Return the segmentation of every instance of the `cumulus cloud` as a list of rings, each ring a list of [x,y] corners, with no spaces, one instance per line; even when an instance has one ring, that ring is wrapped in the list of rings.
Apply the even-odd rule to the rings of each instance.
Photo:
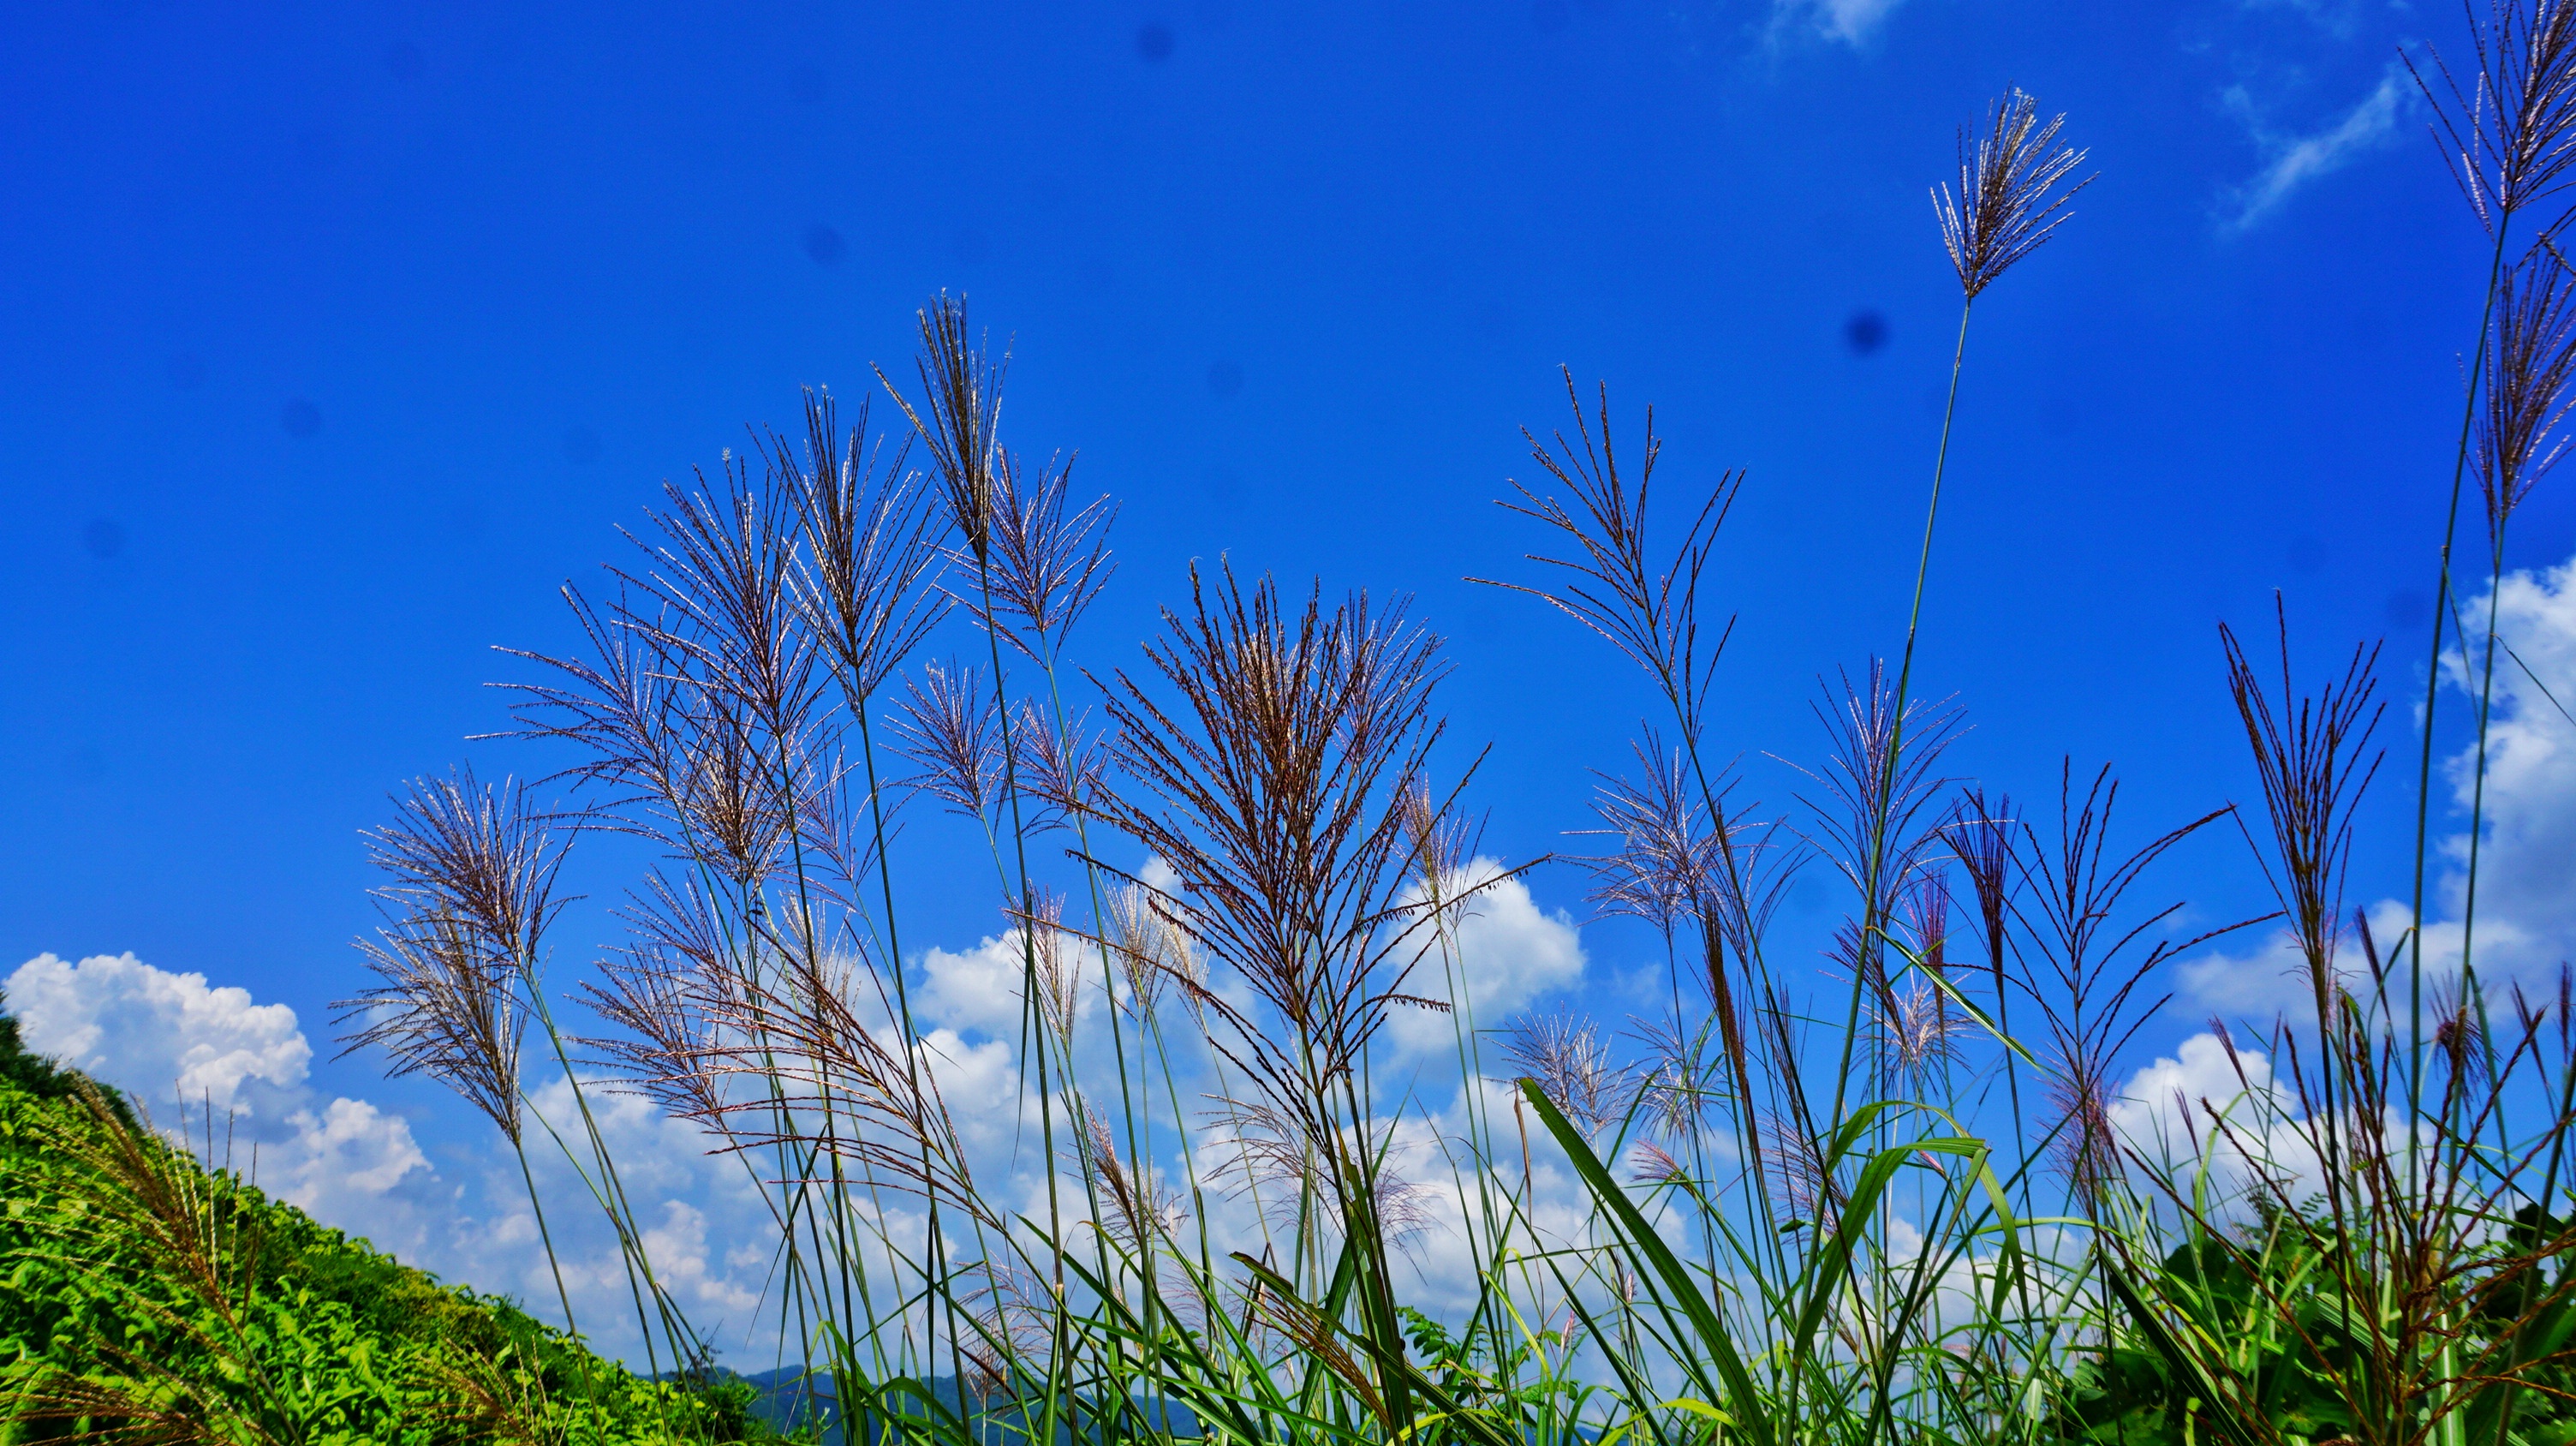
[[[2301,1016],[2301,1004],[2313,998],[2306,980],[2305,963],[2293,933],[2279,929],[2250,946],[2235,950],[2215,949],[2181,963],[2176,970],[2183,993],[2208,1010],[2235,1017],[2266,1018],[2282,1014]]]
[[[406,1120],[383,1112],[366,1100],[335,1098],[318,1110],[297,1110],[285,1121],[295,1132],[288,1158],[281,1163],[287,1182],[280,1190],[286,1197],[312,1209],[327,1199],[355,1202],[383,1195],[397,1187],[412,1170],[427,1168],[427,1160],[414,1142]],[[335,1210],[345,1224],[357,1217],[353,1210]]]
[[[1019,1093],[1020,1083],[1011,1046],[997,1039],[971,1045],[955,1031],[941,1027],[921,1037],[920,1056],[969,1147],[1001,1145],[1021,1112],[1013,1106]]]
[[[2203,1031],[2185,1039],[2173,1055],[2161,1057],[2136,1071],[2106,1108],[2111,1124],[2124,1140],[2153,1159],[2189,1159],[2208,1130],[2207,1108],[2227,1111],[2249,1096],[2265,1102],[2274,1099],[2269,1061],[2261,1050],[2241,1049],[2234,1056],[2214,1032]]]
[[[2436,978],[2457,977],[2464,943],[2470,943],[2482,979],[2535,979],[2576,956],[2576,783],[2576,627],[2576,558],[2554,567],[2508,574],[2492,597],[2505,650],[2498,653],[2477,866],[2475,929],[2466,931],[2470,839],[2465,827],[2438,842],[2443,871],[2435,881],[2437,909],[2423,930],[2426,970]],[[2183,992],[2206,1009],[2261,1021],[2281,1013],[2303,1021],[2314,1012],[2294,942],[2284,931],[2249,947],[2194,956],[2176,970]],[[2465,823],[2477,789],[2475,747],[2465,744],[2444,761],[2443,777],[2459,822]],[[2393,946],[2410,923],[2411,911],[2401,899],[2382,898],[2367,909],[2370,928],[2383,951]],[[2455,653],[2445,665],[2456,690],[2444,702],[2455,720],[2475,683],[2466,660]],[[2468,600],[2462,617],[2483,620],[2491,598],[2483,595]],[[2347,972],[2359,964],[2356,951],[2345,962]]]
[[[528,1080],[528,1161],[543,1210],[543,1233],[513,1155],[483,1120],[460,1108],[423,1118],[421,1143],[404,1118],[371,1102],[317,1088],[313,1048],[292,1008],[120,955],[68,963],[50,955],[28,961],[4,981],[32,1047],[65,1058],[138,1095],[166,1125],[180,1096],[230,1114],[257,1151],[262,1186],[448,1280],[507,1295],[550,1321],[570,1308],[582,1332],[607,1351],[640,1362],[644,1352],[618,1238],[596,1203],[584,1111],[605,1142],[659,1278],[697,1327],[741,1359],[777,1348],[777,1216],[799,1164],[761,1148],[735,1151],[699,1125],[586,1077],[581,1101],[560,1073]],[[1079,1214],[1086,1192],[1059,1113],[1054,1158],[1035,1125],[1037,1101],[1017,1059],[1022,962],[1018,937],[1004,934],[967,948],[925,950],[915,1000],[922,1058],[949,1106],[980,1188],[1007,1213],[1045,1219],[1052,1180],[1064,1208]],[[1582,978],[1585,961],[1574,924],[1480,857],[1459,882],[1491,883],[1454,929],[1456,979],[1482,1014],[1505,1015]],[[1458,1196],[1456,1142],[1437,1113],[1381,1122],[1395,1131],[1395,1164],[1420,1185],[1431,1223],[1411,1244],[1423,1301],[1443,1306],[1473,1278],[1474,1238]],[[873,1236],[861,1247],[869,1270],[892,1280],[917,1267],[929,1221],[918,1200],[889,1194],[857,1206]],[[1252,1202],[1214,1189],[1202,1198],[1208,1234],[1218,1249],[1260,1248],[1267,1226]],[[1542,1147],[1533,1167],[1546,1222],[1572,1239],[1585,1217],[1581,1183]],[[1182,1029],[1173,1061],[1180,1101],[1224,1090],[1221,1066]],[[1402,1011],[1391,1045],[1448,1052],[1450,1022],[1428,1012]],[[1106,1051],[1111,1011],[1095,997],[1077,1052]],[[1435,952],[1407,987],[1432,995],[1450,989]],[[1212,1148],[1222,1130],[1201,1119],[1192,1126]],[[1460,1081],[1461,1093],[1500,1089],[1485,1081]],[[1089,1107],[1115,1111],[1121,1101],[1105,1092]]]
[[[313,1052],[290,1007],[257,1004],[243,988],[210,986],[203,974],[166,972],[129,954],[91,956],[73,964],[47,953],[24,962],[1,984],[29,1049],[66,1061],[176,1121],[209,1113],[228,1122],[244,1169],[255,1165],[262,1184],[332,1223],[356,1228],[370,1205],[428,1166],[406,1121],[359,1099],[322,1100],[306,1081]]]
[[[2181,962],[2176,971],[2182,993],[2211,1014],[2259,1022],[2282,1018],[2304,1023],[2314,1021],[2314,995],[2305,959],[2294,933],[2279,927],[2250,944],[2231,949],[2223,946]],[[2395,900],[2382,900],[2366,910],[2371,937],[2383,954],[2407,927],[2408,910]],[[2353,986],[2363,957],[2357,936],[2347,928],[2340,949],[2337,972],[2346,989]],[[2457,925],[2435,925],[2427,958],[2439,956],[2445,927],[2455,942]],[[2456,958],[2456,941],[2449,952]]]
[[[1481,855],[1471,861],[1448,887],[1452,895],[1475,891],[1448,936],[1454,959],[1426,927],[1419,938],[1429,947],[1405,984],[1405,991],[1456,1006],[1464,997],[1479,1028],[1493,1027],[1546,992],[1572,986],[1582,975],[1585,959],[1575,923],[1564,911],[1542,911],[1520,877],[1503,878],[1504,865]],[[1386,1035],[1400,1049],[1419,1056],[1453,1049],[1457,1024],[1453,1017],[1422,1009],[1402,1009],[1390,1016]],[[1424,895],[1418,885],[1404,896],[1406,906],[1420,905]]]
[[[2406,91],[2402,70],[2392,65],[2369,94],[2331,125],[2313,133],[2298,136],[2276,132],[2261,119],[2248,92],[2241,86],[2231,88],[2224,97],[2227,107],[2241,118],[2267,160],[2260,172],[2228,194],[2223,230],[2244,231],[2276,210],[2303,186],[2345,167],[2358,156],[2386,141],[2393,134]]]
[[[2185,1172],[2206,1165],[2209,1182],[2221,1201],[2239,1197],[2258,1175],[2292,1200],[2322,1187],[2318,1156],[2310,1146],[2295,1095],[2275,1074],[2266,1051],[2222,1039],[2216,1032],[2202,1031],[2184,1040],[2175,1052],[2135,1071],[2107,1107],[2110,1124],[2124,1144],[2139,1157],[2158,1166],[2166,1181],[2179,1190],[2191,1188]]]
[[[998,936],[988,936],[972,948],[957,952],[933,946],[921,956],[918,978],[922,981],[914,1006],[916,1020],[930,1020],[962,1030],[971,1028],[996,1037],[1016,1036],[1021,1022],[1025,963],[1020,931],[1014,929]]]
[[[29,1049],[63,1060],[129,1094],[175,1135],[198,1136],[211,1105],[218,1160],[251,1176],[268,1192],[445,1279],[511,1295],[551,1320],[559,1316],[558,1293],[516,1163],[490,1134],[455,1159],[452,1178],[435,1171],[406,1119],[363,1099],[324,1095],[309,1079],[313,1050],[290,1006],[257,1003],[245,989],[212,986],[202,974],[166,971],[127,954],[67,961],[46,953],[23,963],[0,984]],[[767,1251],[742,1245],[774,1237],[755,1175],[740,1157],[708,1154],[709,1140],[693,1126],[666,1119],[645,1102],[591,1087],[588,1101],[646,1229],[654,1266],[695,1321],[751,1328],[770,1263]],[[622,1256],[583,1179],[544,1125],[579,1149],[583,1129],[570,1084],[559,1076],[531,1093],[530,1157],[579,1325],[605,1349],[642,1359]],[[961,1061],[978,1056],[947,1035]]]
[[[958,1030],[976,1030],[997,1038],[1015,1038],[1022,1028],[1024,988],[1029,965],[1023,931],[1015,928],[997,936],[987,936],[971,949],[956,952],[935,946],[925,951],[915,966],[918,985],[913,1000],[915,1022],[942,1025]],[[1070,933],[1049,929],[1039,935],[1041,942],[1052,941],[1052,952],[1041,956],[1041,971],[1050,965],[1075,971],[1076,1019],[1091,1016],[1101,1005],[1097,985],[1100,975],[1098,945]]]
[[[2576,717],[2576,570],[2576,557],[2555,567],[2506,575],[2492,598],[2472,598],[2463,616],[2480,620],[2493,602],[2502,640],[2512,651],[2498,653],[2478,863],[2475,950],[2482,970],[2493,965],[2524,972],[2551,968],[2576,950]],[[2453,867],[2445,881],[2447,909],[2454,920],[2464,911],[2470,840],[2465,831],[2445,841],[2444,852]],[[2448,761],[2446,773],[2456,807],[2468,810],[2476,785],[2474,752],[2466,747]],[[2465,692],[2471,687],[2470,660],[2453,655],[2450,672]]]
[[[274,1114],[304,1083],[313,1054],[291,1009],[283,1005],[257,1005],[243,988],[211,988],[203,974],[165,972],[128,954],[91,956],[73,965],[47,952],[25,962],[10,975],[4,986],[28,1045],[149,1101],[211,1102],[215,1110]]]

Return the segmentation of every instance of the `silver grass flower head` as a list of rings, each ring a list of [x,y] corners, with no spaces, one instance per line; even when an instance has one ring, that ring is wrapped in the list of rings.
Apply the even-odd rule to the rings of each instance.
[[[1314,1129],[1277,1106],[1241,1097],[1212,1097],[1216,1106],[1207,1115],[1221,1130],[1210,1180],[1237,1198],[1254,1197],[1266,1217],[1282,1227],[1295,1221],[1304,1210],[1319,1210],[1335,1229],[1344,1227],[1344,1184],[1336,1178],[1336,1159],[1355,1158],[1369,1146],[1341,1131],[1336,1138],[1317,1140]],[[1373,1194],[1367,1205],[1388,1241],[1403,1244],[1431,1228],[1430,1189],[1404,1177],[1391,1159],[1378,1159],[1369,1173]]]
[[[491,1120],[515,1146],[521,1139],[522,1122],[519,1059],[527,1015],[513,987],[509,963],[472,937],[472,930],[452,919],[433,916],[398,919],[357,944],[380,983],[363,996],[338,1002],[339,1021],[360,1026],[343,1036],[344,1054],[379,1045],[391,1056],[390,1078],[422,1073],[445,1084]]]
[[[1203,970],[1187,933],[1141,886],[1130,885],[1109,897],[1109,941],[1130,989],[1128,1007],[1139,1017],[1151,1015],[1168,985],[1177,979],[1190,988],[1201,986]]]
[[[1777,1110],[1765,1110],[1760,1141],[1760,1163],[1782,1205],[1791,1214],[1819,1224],[1820,1208],[1827,1203],[1831,1174],[1816,1143],[1792,1114]]]
[[[1640,1141],[1632,1146],[1628,1158],[1632,1179],[1636,1183],[1646,1185],[1687,1182],[1689,1173],[1667,1150],[1650,1141]]]
[[[1104,495],[1077,509],[1069,508],[1071,458],[1063,458],[1043,469],[1024,471],[1015,453],[996,448],[995,492],[989,508],[990,601],[970,610],[999,637],[1043,664],[1054,660],[1078,617],[1096,600],[1114,568],[1106,539],[1118,508]],[[974,570],[975,553],[955,559],[967,570]]]
[[[2576,288],[2554,242],[2546,235],[2529,257],[2501,277],[2486,359],[2474,448],[2491,534],[2498,533],[2534,486],[2563,459],[2570,441],[2565,425],[2576,404]]]
[[[2431,75],[2408,56],[2403,61],[2435,115],[2431,129],[2447,168],[2485,230],[2492,236],[2502,222],[2564,188],[2576,159],[2576,0],[2493,0],[2483,18],[2471,13],[2469,29],[2474,66],[2456,75],[2438,53],[2427,52]]]
[[[996,362],[969,326],[965,298],[942,293],[916,315],[921,344],[915,365],[925,396],[926,417],[880,372],[880,380],[933,454],[951,522],[966,539],[970,553],[979,563],[989,555],[996,500],[998,455],[997,434],[1001,387],[1009,360],[1008,351]]]
[[[1109,1124],[1085,1099],[1081,1100],[1085,1130],[1081,1138],[1081,1160],[1103,1192],[1106,1218],[1094,1223],[1124,1251],[1141,1256],[1158,1238],[1176,1232],[1185,1221],[1184,1196],[1148,1166],[1139,1170],[1121,1159]]]
[[[1897,1068],[1919,1081],[1958,1057],[1957,1036],[1964,1023],[1950,1008],[1946,995],[1928,980],[1917,978],[1892,995],[1881,1023],[1893,1048]]]
[[[1676,920],[1699,909],[1720,868],[1722,844],[1685,779],[1683,753],[1678,749],[1667,751],[1650,731],[1645,740],[1631,744],[1647,780],[1643,785],[1604,775],[1593,806],[1604,827],[1590,831],[1617,837],[1620,847],[1607,856],[1588,861],[1598,881],[1590,897],[1605,913],[1637,916],[1669,932]]]
[[[802,561],[790,571],[791,592],[808,628],[830,652],[850,698],[869,698],[938,621],[950,597],[935,584],[934,568],[942,555],[931,534],[934,512],[931,489],[905,467],[912,439],[902,441],[882,468],[884,437],[869,446],[870,404],[862,397],[856,422],[841,440],[836,401],[827,389],[806,390],[806,454],[801,464],[783,439],[771,446],[773,472],[785,478],[803,538]]]
[[[1960,175],[1955,196],[1946,184],[1934,188],[1933,199],[1945,244],[1967,299],[1971,301],[2021,259],[2044,243],[2069,214],[2063,207],[2090,180],[2089,176],[2059,193],[2057,188],[2089,152],[2066,147],[2050,152],[2065,116],[2040,121],[2035,100],[2016,87],[1995,103],[1983,136],[1961,127],[1958,144]]]
[[[1094,811],[1103,785],[1107,759],[1099,734],[1084,731],[1087,714],[1066,719],[1061,730],[1034,704],[1024,701],[1016,705],[1010,740],[1024,801],[1037,806],[1024,825],[1031,834],[1068,826]]]
[[[1715,1098],[1705,1082],[1706,1065],[1701,1056],[1701,1035],[1677,1016],[1638,1021],[1629,1035],[1642,1045],[1644,1056],[1632,1070],[1646,1122],[1666,1140],[1679,1146],[1697,1139],[1705,1127]]]
[[[1570,1014],[1556,1013],[1525,1018],[1511,1032],[1505,1043],[1505,1055],[1535,1081],[1546,1098],[1588,1135],[1596,1135],[1624,1115],[1634,1082],[1629,1071],[1611,1060],[1607,1043],[1596,1025]]]
[[[953,662],[927,665],[905,680],[904,708],[892,718],[895,748],[920,766],[920,772],[902,781],[904,786],[929,794],[955,813],[979,820],[992,805],[1003,776],[1000,715],[990,693],[978,686],[976,668]]]
[[[1034,962],[1035,983],[1039,1016],[1060,1042],[1070,1041],[1078,1015],[1083,977],[1071,940],[1062,929],[1064,897],[1051,889],[1035,889],[1029,909],[1012,911],[1016,927],[1028,931]]]
[[[1473,821],[1456,813],[1447,800],[1435,796],[1427,780],[1418,779],[1400,796],[1403,826],[1413,868],[1421,880],[1425,894],[1445,899],[1465,876],[1476,850],[1478,829]]]

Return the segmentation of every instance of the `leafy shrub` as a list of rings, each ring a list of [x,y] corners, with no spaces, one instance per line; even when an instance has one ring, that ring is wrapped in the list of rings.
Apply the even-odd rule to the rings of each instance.
[[[227,1442],[237,1446],[518,1441],[547,1443],[775,1439],[749,1409],[753,1388],[733,1376],[685,1384],[646,1381],[499,1298],[448,1285],[304,1214],[232,1174],[210,1171],[136,1123],[130,1106],[82,1076],[26,1052],[12,1018],[0,1018],[0,1356],[0,1446],[44,1441]]]

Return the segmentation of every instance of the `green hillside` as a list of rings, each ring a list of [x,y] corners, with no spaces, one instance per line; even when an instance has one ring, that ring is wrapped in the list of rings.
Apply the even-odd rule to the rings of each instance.
[[[445,1284],[303,1214],[227,1172],[210,1171],[149,1132],[114,1094],[24,1051],[13,1019],[0,1012],[0,1405],[0,1446],[39,1441],[278,1443],[585,1442],[776,1439],[747,1414],[754,1388],[732,1376],[702,1389],[646,1382],[502,1300]]]

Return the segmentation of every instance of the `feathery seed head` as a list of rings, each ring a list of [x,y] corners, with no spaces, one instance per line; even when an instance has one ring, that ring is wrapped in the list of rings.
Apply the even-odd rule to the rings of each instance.
[[[1995,103],[1983,136],[1974,136],[1963,126],[1959,136],[1959,185],[1955,197],[1945,183],[1935,188],[1934,202],[1944,241],[1966,298],[1971,301],[2021,259],[2045,242],[2066,217],[2065,204],[2093,178],[2087,177],[2061,193],[2050,194],[2083,160],[2087,152],[2070,148],[2048,151],[2064,121],[2063,115],[2041,122],[2034,99],[2015,87]]]
[[[1018,706],[1010,737],[1023,799],[1038,806],[1023,824],[1031,834],[1066,826],[1097,809],[1106,762],[1098,734],[1084,732],[1085,714],[1072,717],[1061,731],[1034,705],[1024,702]]]
[[[379,983],[370,993],[337,1003],[339,1021],[361,1026],[343,1037],[344,1054],[369,1046],[383,1046],[392,1059],[391,1077],[420,1073],[440,1081],[493,1121],[514,1145],[522,1138],[519,1061],[525,1018],[508,963],[476,945],[467,928],[451,920],[414,918],[380,928],[376,938],[357,943]]]
[[[1118,509],[1106,495],[1068,513],[1071,458],[1027,478],[1015,453],[998,452],[997,487],[990,524],[990,608],[977,603],[970,611],[1003,639],[1044,665],[1061,651],[1066,634],[1103,588],[1114,568],[1105,537]]]
[[[921,768],[903,783],[936,798],[953,811],[977,819],[985,818],[999,787],[1002,771],[999,714],[990,692],[979,687],[975,667],[954,663],[925,666],[905,680],[906,706],[894,719],[895,746]]]
[[[2501,276],[2480,398],[2475,453],[2492,538],[2500,538],[2505,524],[2534,486],[2563,459],[2570,441],[2564,426],[2576,401],[2576,289],[2555,244],[2546,236],[2527,258]]]
[[[967,540],[969,554],[980,564],[989,556],[995,513],[998,459],[997,433],[1001,386],[1009,359],[1007,348],[999,362],[992,361],[969,327],[965,297],[941,294],[917,314],[921,345],[915,365],[924,391],[927,419],[880,373],[880,378],[931,450],[943,485],[951,522]]]
[[[1606,1042],[1595,1023],[1562,1013],[1526,1018],[1513,1029],[1505,1045],[1506,1056],[1537,1082],[1543,1095],[1587,1135],[1595,1135],[1624,1116],[1634,1083],[1628,1070],[1611,1062]]]
[[[1195,1008],[1195,989],[1203,987],[1203,971],[1186,931],[1142,886],[1130,885],[1111,895],[1109,902],[1109,942],[1129,987],[1129,1008],[1140,1017],[1151,1015],[1169,984],[1180,981]]]
[[[2408,58],[2405,63],[2436,115],[2432,128],[2449,170],[2484,228],[2492,234],[2500,223],[2564,187],[2576,158],[2576,0],[2493,0],[2484,19],[2471,18],[2471,43],[2476,62],[2465,87],[2435,52],[2430,58],[2444,94],[2437,94],[2432,80]]]
[[[806,392],[806,459],[801,465],[782,441],[771,446],[772,471],[789,479],[805,542],[807,563],[793,575],[793,593],[809,630],[823,640],[842,676],[847,698],[867,700],[926,634],[944,610],[947,595],[928,583],[939,551],[931,545],[929,495],[904,468],[911,440],[898,446],[891,461],[881,468],[868,443],[869,408],[864,399],[845,443],[839,438],[835,400],[827,391]]]
[[[1631,744],[1647,778],[1643,785],[1604,775],[1593,805],[1605,828],[1586,831],[1613,835],[1620,845],[1614,853],[1588,861],[1597,880],[1590,898],[1607,914],[1623,914],[1649,921],[1668,934],[1677,921],[1699,914],[1721,869],[1720,845],[1687,781],[1685,757],[1679,748],[1666,752],[1651,729],[1644,740]]]

